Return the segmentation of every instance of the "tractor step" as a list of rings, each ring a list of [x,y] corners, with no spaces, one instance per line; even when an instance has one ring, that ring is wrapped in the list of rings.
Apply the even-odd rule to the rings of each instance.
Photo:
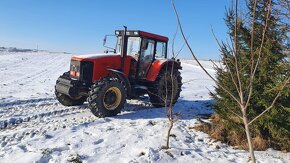
[[[138,98],[143,95],[149,93],[147,91],[147,87],[139,85],[135,85],[132,87],[131,96],[128,98],[133,99],[134,99]]]

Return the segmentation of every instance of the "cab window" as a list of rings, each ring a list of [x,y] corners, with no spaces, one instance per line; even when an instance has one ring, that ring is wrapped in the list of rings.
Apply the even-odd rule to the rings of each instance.
[[[157,42],[156,47],[156,51],[155,58],[165,58],[166,50],[166,43],[164,42]]]
[[[141,59],[145,60],[152,61],[154,52],[154,47],[155,41],[153,40],[147,39],[143,39],[142,47],[141,52],[142,50],[141,54],[142,52],[141,57]]]

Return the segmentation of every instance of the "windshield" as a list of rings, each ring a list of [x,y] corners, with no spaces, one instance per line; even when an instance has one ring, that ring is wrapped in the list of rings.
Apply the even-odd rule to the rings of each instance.
[[[135,58],[136,60],[138,57],[138,56],[140,49],[141,38],[139,37],[129,37],[128,40],[127,51],[127,55],[129,55]]]
[[[128,37],[127,50],[127,55],[129,55],[137,59],[138,57],[138,53],[140,49],[141,38],[139,37]],[[118,36],[117,39],[116,52],[117,54],[121,54],[122,46],[122,36]]]

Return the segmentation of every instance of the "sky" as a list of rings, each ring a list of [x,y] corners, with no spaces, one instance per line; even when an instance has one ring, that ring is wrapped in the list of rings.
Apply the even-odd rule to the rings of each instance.
[[[53,51],[74,53],[78,54],[95,53],[100,53],[107,49],[102,46],[104,35],[113,34],[116,29],[123,29],[124,25],[133,30],[141,30],[169,37],[169,46],[171,47],[173,36],[177,27],[176,21],[170,0],[78,0],[0,0],[0,46],[24,48],[36,48]],[[205,59],[219,59],[219,52],[217,44],[211,32],[211,25],[219,40],[226,40],[227,34],[227,30],[224,20],[226,7],[229,7],[231,1],[227,0],[176,0],[176,6],[180,16],[186,36],[189,37],[189,42],[198,58]],[[176,37],[175,46],[175,52],[181,48],[183,41],[180,34]],[[184,47],[178,58],[191,58],[189,51]]]

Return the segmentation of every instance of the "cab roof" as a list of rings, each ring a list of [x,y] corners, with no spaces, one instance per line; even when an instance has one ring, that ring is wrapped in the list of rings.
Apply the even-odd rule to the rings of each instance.
[[[168,42],[169,38],[168,40],[168,37],[163,36],[147,32],[138,30],[127,30],[126,35],[129,36],[144,37],[158,40],[166,42]],[[115,33],[118,37],[119,36],[123,35],[124,30],[116,30]]]

